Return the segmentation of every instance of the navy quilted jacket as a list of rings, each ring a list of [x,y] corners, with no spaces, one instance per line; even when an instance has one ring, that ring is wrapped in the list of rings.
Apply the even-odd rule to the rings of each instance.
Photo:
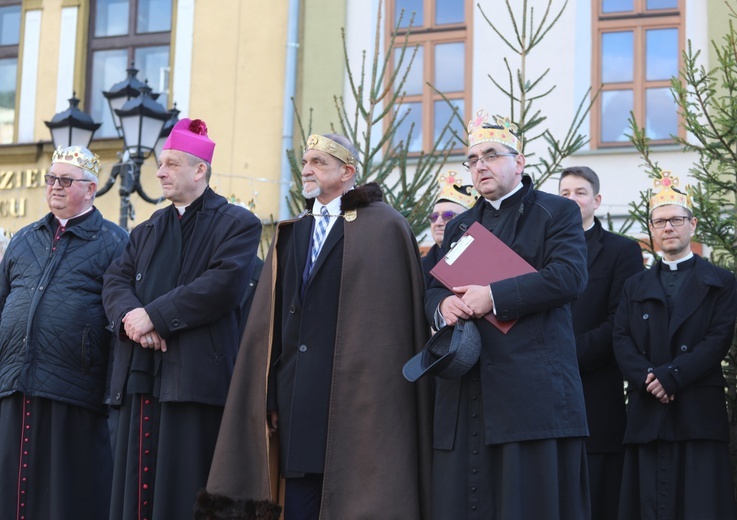
[[[0,399],[15,392],[52,399],[105,413],[106,408],[103,404],[110,339],[101,298],[103,275],[112,261],[121,254],[128,239],[127,233],[117,225],[104,219],[97,209],[93,209],[93,215],[64,231],[54,252],[52,248],[55,225],[50,215],[22,229],[13,237],[4,256],[0,276]]]

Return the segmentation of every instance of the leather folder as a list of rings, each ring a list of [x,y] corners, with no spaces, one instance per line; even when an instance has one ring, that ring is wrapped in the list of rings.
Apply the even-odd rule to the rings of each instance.
[[[450,290],[454,287],[469,285],[483,285],[487,286],[491,283],[521,275],[536,272],[536,270],[513,250],[492,233],[479,223],[475,221],[445,256],[430,270],[430,274]],[[512,328],[516,320],[502,321],[491,312],[483,317],[505,334]]]

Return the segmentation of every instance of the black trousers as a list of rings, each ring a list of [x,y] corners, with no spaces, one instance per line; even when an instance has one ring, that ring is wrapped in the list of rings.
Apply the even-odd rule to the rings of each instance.
[[[323,474],[306,474],[304,477],[286,478],[284,516],[284,520],[318,520],[320,512],[323,478]]]

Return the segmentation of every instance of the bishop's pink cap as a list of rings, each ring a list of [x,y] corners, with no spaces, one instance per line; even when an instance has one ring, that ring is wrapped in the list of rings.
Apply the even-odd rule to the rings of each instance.
[[[215,144],[207,135],[207,127],[204,121],[198,119],[192,120],[185,118],[178,121],[173,128],[162,149],[164,150],[169,149],[181,151],[189,153],[211,164],[214,151]]]

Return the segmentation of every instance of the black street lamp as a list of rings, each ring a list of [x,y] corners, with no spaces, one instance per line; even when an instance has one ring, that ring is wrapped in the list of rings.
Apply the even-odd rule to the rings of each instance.
[[[64,148],[76,145],[88,148],[95,131],[102,125],[93,121],[92,117],[78,108],[80,100],[76,98],[76,93],[73,93],[73,97],[68,100],[70,105],[68,109],[62,112],[55,114],[50,121],[45,121],[46,126],[50,129],[54,150],[61,146]]]
[[[114,84],[108,91],[103,91],[103,94],[107,99],[111,112],[114,125],[119,136],[122,137],[120,120],[116,110],[122,108],[124,104],[130,100],[139,96],[142,87],[147,85],[136,77],[138,70],[132,64],[126,71],[128,76],[124,80]]]
[[[173,108],[169,110],[170,117],[164,125],[154,147],[154,154],[157,161],[163,150],[163,146],[165,143],[173,128],[179,120],[178,116],[181,111],[176,108],[176,104],[175,102]]]
[[[124,152],[121,161],[113,167],[110,177],[104,186],[98,191],[99,196],[105,194],[115,183],[117,177],[121,176],[121,185],[119,191],[121,199],[119,223],[126,230],[128,218],[134,218],[133,208],[130,202],[130,195],[135,192],[145,201],[153,204],[157,204],[162,201],[163,197],[156,199],[152,198],[146,194],[140,182],[141,167],[147,158],[152,154],[166,122],[170,119],[171,115],[164,107],[152,98],[150,86],[144,84],[140,89],[140,95],[129,100],[119,108],[112,109],[112,101],[108,98],[111,104],[111,108],[118,118],[124,141]]]
[[[177,121],[179,112],[175,107],[169,111],[156,101],[158,94],[152,92],[150,87],[136,78],[138,70],[132,64],[127,70],[126,79],[113,85],[109,91],[104,91],[103,95],[107,98],[118,136],[123,138],[124,146],[119,162],[113,166],[108,180],[97,192],[98,197],[106,194],[120,176],[121,182],[119,193],[121,198],[119,222],[120,226],[127,230],[128,218],[134,219],[134,210],[130,200],[131,194],[136,193],[145,201],[154,204],[164,201],[163,197],[154,199],[146,194],[140,182],[142,164],[154,153],[159,152]],[[51,131],[54,148],[61,146],[83,145],[88,148],[94,133],[101,125],[94,122],[90,116],[77,108],[79,100],[74,96],[69,100],[71,108],[54,116],[51,121],[45,123]]]

